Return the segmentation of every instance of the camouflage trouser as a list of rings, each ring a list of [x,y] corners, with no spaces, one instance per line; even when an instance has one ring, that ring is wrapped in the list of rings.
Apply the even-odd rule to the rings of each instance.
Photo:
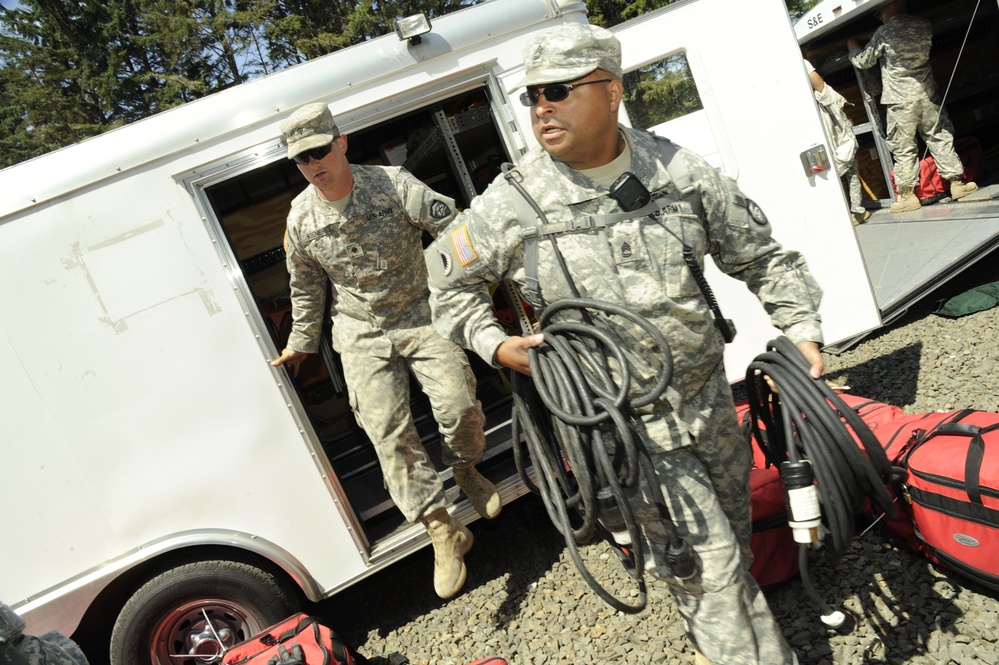
[[[38,637],[23,634],[26,622],[5,603],[0,602],[0,665],[87,665],[88,661],[76,643],[61,633],[52,631]]]
[[[15,644],[0,644],[0,665],[88,665],[88,661],[76,643],[60,633],[56,632],[50,632],[38,637],[25,635],[20,637]]]
[[[780,665],[794,663],[794,658],[769,608],[766,599],[748,570],[752,557],[749,547],[751,532],[751,505],[748,482],[751,454],[748,443],[740,434],[729,388],[720,367],[695,400],[703,418],[693,445],[669,451],[653,451],[652,456],[659,483],[678,533],[694,550],[699,572],[693,578],[681,581],[672,577],[662,555],[667,543],[665,531],[655,509],[646,503],[639,508],[639,517],[651,551],[650,571],[667,581],[690,633],[701,651],[713,663],[732,665]]]
[[[851,212],[860,214],[866,211],[862,204],[862,194],[861,185],[857,163],[854,159],[847,168],[843,170],[842,177],[847,183]]]
[[[895,183],[899,189],[904,186],[915,187],[919,180],[919,155],[917,141],[917,133],[922,137],[935,161],[938,173],[945,180],[960,180],[964,171],[963,165],[953,146],[953,126],[944,108],[924,98],[910,102],[887,105],[887,131],[886,142],[895,160]]]
[[[351,404],[358,422],[374,445],[390,495],[407,520],[412,522],[445,504],[442,482],[419,437],[410,406],[410,371],[417,378],[429,400],[442,440],[442,459],[447,466],[461,468],[474,465],[482,455],[484,448],[484,418],[480,403],[475,397],[476,381],[463,348],[432,333],[426,340],[415,340],[411,347],[388,359],[347,352],[341,356]]]

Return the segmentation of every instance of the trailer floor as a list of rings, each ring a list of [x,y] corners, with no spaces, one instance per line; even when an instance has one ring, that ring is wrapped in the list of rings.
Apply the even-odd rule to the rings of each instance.
[[[910,306],[999,247],[999,182],[988,185],[961,201],[937,202],[908,213],[891,213],[887,208],[873,211],[869,220],[856,228],[857,234],[873,290],[885,325],[904,315]],[[865,338],[866,334],[833,345],[828,349],[834,353],[844,351]]]

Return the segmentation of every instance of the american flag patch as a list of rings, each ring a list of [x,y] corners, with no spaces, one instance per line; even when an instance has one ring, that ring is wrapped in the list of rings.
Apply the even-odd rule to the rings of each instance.
[[[457,260],[461,266],[466,266],[475,261],[478,257],[471,244],[469,234],[466,226],[462,226],[451,233],[451,239]]]

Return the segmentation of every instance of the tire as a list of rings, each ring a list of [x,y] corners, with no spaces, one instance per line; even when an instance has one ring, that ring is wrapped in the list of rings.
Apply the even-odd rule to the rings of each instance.
[[[155,576],[138,589],[121,610],[112,631],[110,649],[110,665],[207,665],[220,663],[225,650],[299,610],[297,597],[287,582],[252,565],[217,559],[183,565]]]

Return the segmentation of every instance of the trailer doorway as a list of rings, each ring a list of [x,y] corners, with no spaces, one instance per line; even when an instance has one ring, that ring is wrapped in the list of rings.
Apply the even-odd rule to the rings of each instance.
[[[349,139],[347,156],[350,163],[404,167],[435,190],[454,199],[462,209],[500,172],[499,164],[510,160],[492,111],[489,88],[481,85],[370,126],[352,130],[340,126]],[[290,295],[283,242],[290,203],[308,184],[293,162],[286,159],[282,148],[277,159],[207,186],[204,192],[235,259],[250,300],[276,349],[284,349],[292,324]],[[407,525],[386,491],[373,447],[351,412],[339,358],[329,345],[331,324],[327,315],[320,354],[308,358],[295,373],[288,372],[303,422],[307,422],[332,469],[372,555]],[[476,356],[468,354],[478,380],[478,395],[486,415],[487,449],[478,469],[498,484],[516,474],[510,450],[509,422],[511,398],[507,379]],[[428,401],[414,378],[411,382],[411,404],[420,437],[442,475],[450,500],[459,494],[448,468],[441,463],[440,438]]]
[[[913,212],[892,213],[887,209],[895,199],[892,157],[885,142],[886,116],[880,97],[882,84],[879,65],[867,70],[854,69],[849,59],[847,40],[853,36],[864,44],[881,24],[876,12],[885,3],[881,0],[861,0],[850,6],[835,0],[823,0],[794,25],[803,56],[813,64],[824,79],[850,102],[846,108],[858,139],[857,163],[864,194],[864,206],[873,213],[870,219],[856,231],[884,325],[904,315],[910,307],[950,279],[973,267],[999,247],[999,33],[999,8],[996,3],[977,0],[909,0],[908,13],[927,19],[932,27],[931,69],[954,129],[954,146],[965,167],[966,178],[976,181],[980,190],[960,201],[951,201],[948,186],[920,193],[923,207]],[[834,352],[844,351],[866,337],[867,333],[828,348]],[[920,140],[920,158],[929,154]]]

